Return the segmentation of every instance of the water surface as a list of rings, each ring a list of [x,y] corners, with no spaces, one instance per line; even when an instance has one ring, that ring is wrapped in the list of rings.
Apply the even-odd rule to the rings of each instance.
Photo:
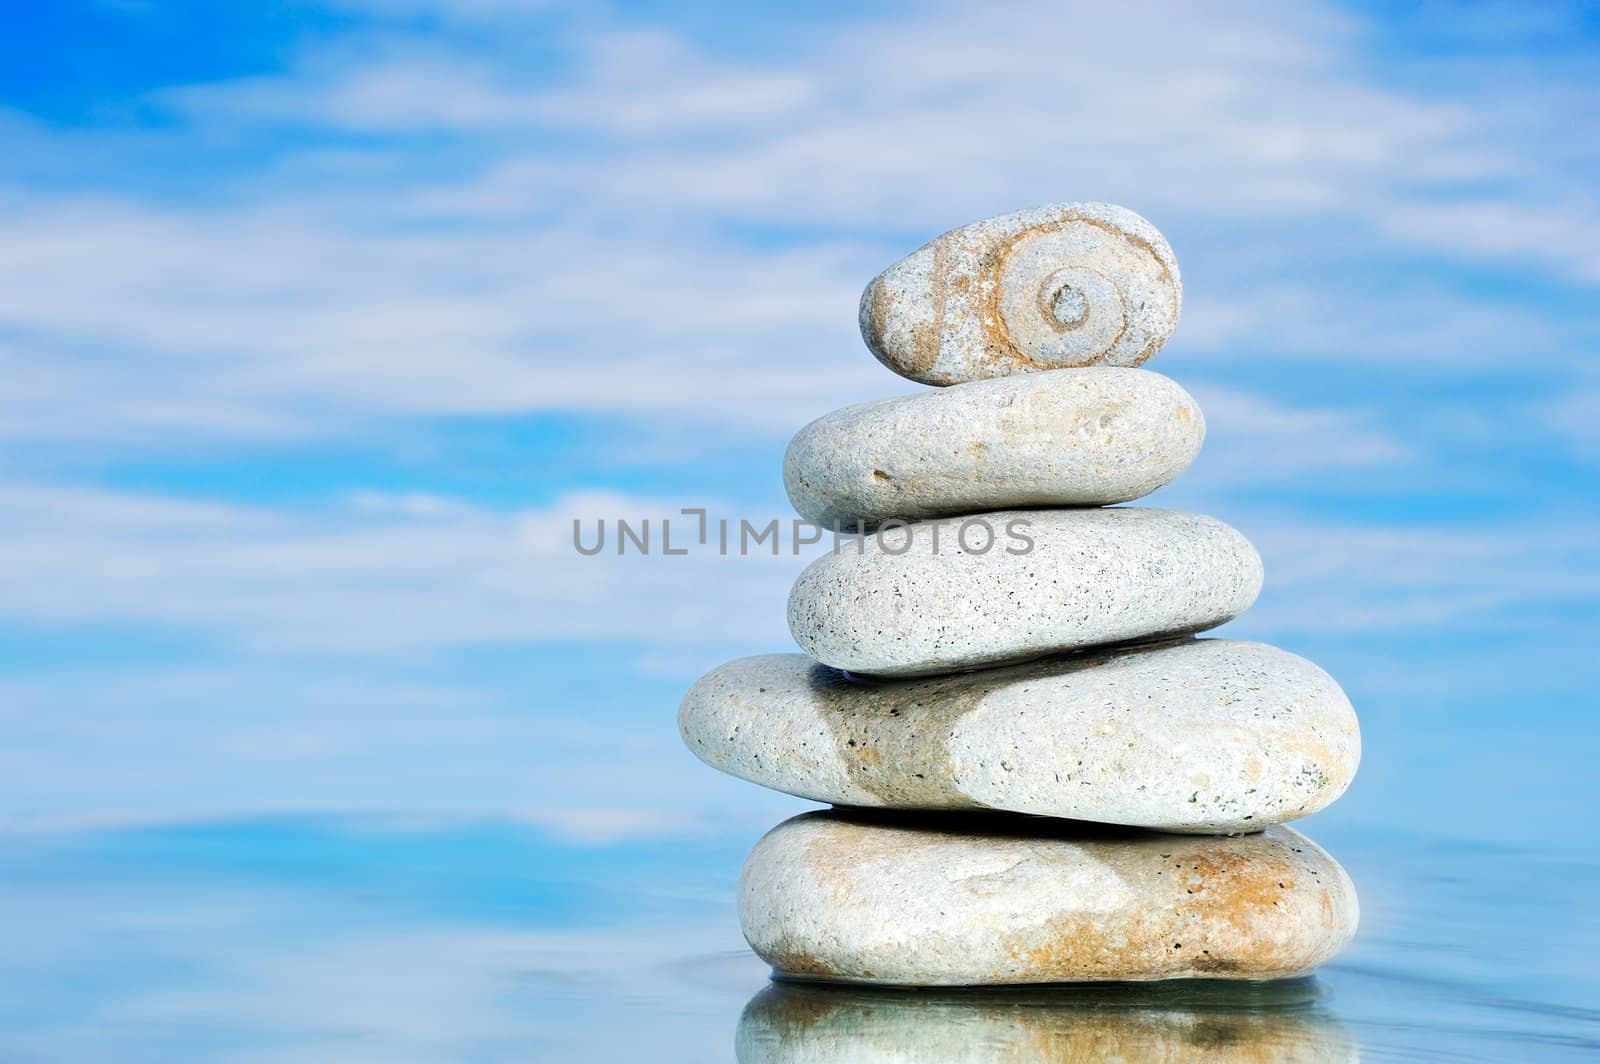
[[[773,983],[739,938],[731,899],[735,873],[757,831],[598,843],[566,841],[518,824],[306,817],[194,825],[7,835],[0,859],[0,1060],[160,1059],[375,1060],[918,1060],[1128,1059],[1133,1060],[1590,1060],[1600,1051],[1599,864],[1584,853],[1561,854],[1367,832],[1307,832],[1348,867],[1362,895],[1363,929],[1349,952],[1311,978],[1274,984],[1178,984],[992,992],[876,992]]]

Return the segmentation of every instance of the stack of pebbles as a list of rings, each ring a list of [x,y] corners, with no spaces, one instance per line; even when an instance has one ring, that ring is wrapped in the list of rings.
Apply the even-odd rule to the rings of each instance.
[[[1120,506],[1176,479],[1196,457],[1205,429],[1196,401],[1168,378],[1137,368],[1172,335],[1182,295],[1177,265],[1164,237],[1142,217],[1108,204],[1065,204],[1010,214],[953,230],[886,270],[863,293],[861,329],[875,356],[898,374],[942,389],[848,407],[804,427],[785,456],[785,486],[802,517],[869,533],[842,537],[802,573],[789,596],[789,627],[804,652],[736,660],[703,677],[683,699],[679,725],[688,747],[710,765],[743,779],[840,808],[787,820],[756,845],[741,875],[739,913],[747,941],[782,977],[914,987],[1202,977],[1261,979],[1297,975],[1335,955],[1354,934],[1358,908],[1352,884],[1336,861],[1283,823],[1325,807],[1348,786],[1359,760],[1359,729],[1350,703],[1327,673],[1296,655],[1259,643],[1193,637],[1246,611],[1263,582],[1259,554],[1239,532],[1209,516]]]

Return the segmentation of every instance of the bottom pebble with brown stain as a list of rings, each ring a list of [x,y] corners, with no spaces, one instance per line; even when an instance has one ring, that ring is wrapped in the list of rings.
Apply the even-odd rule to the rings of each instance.
[[[740,879],[740,922],[751,947],[783,977],[895,985],[950,986],[1183,978],[1274,979],[1301,974],[1335,956],[1353,937],[1359,916],[1355,889],[1340,865],[1306,838],[1280,825],[1258,835],[1230,838],[1167,835],[1035,818],[996,815],[929,818],[833,811],[798,816],[776,827],[752,851]]]

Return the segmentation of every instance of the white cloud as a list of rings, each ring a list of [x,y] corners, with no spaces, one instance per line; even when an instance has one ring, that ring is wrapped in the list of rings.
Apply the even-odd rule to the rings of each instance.
[[[0,491],[0,548],[8,562],[0,572],[0,614],[40,624],[140,623],[204,630],[248,647],[328,654],[424,650],[482,642],[601,639],[704,644],[782,635],[781,602],[802,561],[789,553],[726,558],[698,551],[687,557],[659,557],[660,520],[677,517],[676,543],[695,526],[676,503],[598,494],[567,496],[546,508],[499,513],[459,502],[404,497],[381,505],[370,495],[323,512],[292,514],[244,506],[219,506],[95,491],[18,487]],[[653,521],[656,555],[615,555],[618,518]],[[599,519],[610,529],[606,553],[584,558],[572,547],[573,521],[581,519],[587,544]],[[712,510],[761,525],[779,515]]]
[[[855,337],[854,249],[824,246],[766,253],[691,240],[656,242],[557,229],[418,235],[349,233],[336,218],[289,208],[213,215],[102,203],[24,203],[0,219],[0,241],[15,253],[0,263],[0,316],[22,334],[0,351],[15,371],[3,400],[17,411],[0,430],[15,436],[115,438],[139,432],[230,429],[241,434],[337,434],[378,416],[571,410],[709,412],[716,424],[772,420],[775,409],[820,410],[833,395],[859,393],[883,376]]]
[[[786,536],[780,555],[718,556],[714,527],[707,548],[693,544],[696,519],[678,516],[682,503],[597,493],[562,497],[548,507],[500,513],[453,500],[364,498],[328,510],[300,514],[83,491],[12,488],[0,493],[0,548],[10,564],[0,575],[0,615],[36,624],[127,623],[204,631],[244,649],[303,655],[410,654],[481,643],[597,640],[645,645],[653,651],[759,643],[788,647],[781,609],[790,583],[817,546],[794,556]],[[1600,577],[1585,560],[1589,537],[1577,530],[1507,523],[1474,531],[1440,524],[1407,530],[1268,518],[1262,537],[1279,597],[1304,604],[1291,621],[1298,628],[1382,632],[1425,618],[1437,628],[1477,626],[1494,611],[1567,602],[1600,591]],[[617,518],[651,519],[655,537],[651,556],[614,554]],[[609,523],[605,553],[582,557],[572,548],[573,520],[580,520],[587,546],[601,517]],[[661,557],[661,518],[674,518],[674,543],[693,547],[688,557]],[[749,518],[756,526],[790,514],[741,512],[712,504],[710,517]],[[1384,457],[1385,441],[1356,439],[1355,462]],[[1260,461],[1271,467],[1276,414],[1266,417]],[[1333,446],[1333,462],[1353,460]]]
[[[1584,458],[1600,459],[1600,390],[1586,390],[1572,393],[1544,405],[1539,413],[1546,424],[1565,440],[1575,454]]]
[[[1574,336],[1510,294],[1491,300],[1446,286],[1352,279],[1360,263],[1418,254],[1465,255],[1594,281],[1597,213],[1562,155],[1523,150],[1518,98],[1507,89],[1493,100],[1384,87],[1363,60],[1372,32],[1357,18],[1315,5],[1015,5],[980,12],[954,5],[891,21],[869,18],[805,36],[779,58],[733,59],[664,31],[619,30],[546,10],[531,30],[511,3],[390,3],[371,4],[386,22],[314,44],[286,74],[170,90],[154,99],[179,125],[143,141],[11,123],[17,157],[121,158],[247,131],[255,120],[288,128],[265,167],[218,180],[204,202],[52,191],[23,182],[0,198],[0,325],[6,330],[3,432],[14,438],[157,442],[216,436],[285,437],[358,431],[371,418],[570,410],[699,420],[719,431],[749,433],[900,387],[867,357],[854,330],[854,302],[863,282],[920,238],[976,216],[1054,198],[1112,198],[1147,212],[1204,263],[1174,348],[1209,366],[1281,352],[1340,362],[1425,361],[1443,374],[1493,367],[1519,346],[1544,364],[1573,362]],[[517,61],[517,33],[552,34],[568,61],[555,71]],[[410,32],[407,19],[428,14],[477,22],[471,31]],[[486,44],[480,27],[506,18],[506,41]]]
[[[526,822],[574,845],[602,845],[760,827],[797,802],[775,793],[755,792],[720,774],[699,770],[676,733],[674,708],[682,686],[729,654],[704,650],[687,678],[635,683],[623,661],[607,673],[605,689],[574,690],[570,674],[546,679],[547,667],[518,670],[513,678],[428,666],[401,653],[373,662],[302,654],[212,655],[205,665],[106,664],[0,680],[0,773],[9,785],[0,800],[0,831],[54,832],[81,828],[192,821],[218,814],[293,815],[330,811],[426,824],[443,815]]]
[[[1251,483],[1261,484],[1327,471],[1408,465],[1417,457],[1411,446],[1374,424],[1369,413],[1340,409],[1306,409],[1280,405],[1261,396],[1224,388],[1197,386],[1191,389],[1200,403],[1208,425],[1208,438],[1195,472],[1195,482],[1202,486]]]
[[[1595,624],[1588,607],[1600,596],[1600,568],[1594,560],[1592,535],[1586,529],[1536,523],[1473,529],[1460,523],[1376,527],[1342,523],[1322,523],[1265,516],[1236,522],[1258,545],[1266,563],[1266,586],[1260,604],[1236,624],[1243,630],[1277,636],[1312,633],[1386,635],[1463,633],[1498,634],[1507,637],[1567,635]]]
[[[560,5],[558,0],[325,0],[325,6],[335,9],[368,14],[391,19],[425,16],[450,21],[470,22],[484,21],[493,22],[520,15],[538,15]]]
[[[1421,243],[1447,247],[1490,261],[1551,264],[1571,278],[1589,285],[1600,284],[1600,221],[1591,204],[1583,201],[1533,205],[1502,200],[1471,199],[1458,202],[1389,204],[1383,214],[1386,227],[1398,236]]]
[[[248,808],[426,801],[499,808],[520,794],[575,833],[668,830],[673,815],[639,818],[668,774],[681,804],[719,784],[679,764],[667,706],[647,741],[556,726],[597,707],[551,703],[520,719],[513,693],[467,674],[417,676],[416,665],[466,647],[623,642],[635,673],[677,679],[726,646],[788,647],[781,606],[798,559],[578,559],[568,545],[571,517],[670,514],[687,501],[576,494],[518,509],[412,491],[357,492],[324,505],[221,503],[53,483],[52,446],[108,464],[133,451],[213,454],[216,442],[368,441],[388,422],[527,414],[621,415],[645,447],[688,463],[727,444],[778,439],[834,406],[914,388],[872,362],[855,331],[856,295],[873,272],[950,225],[1043,200],[1105,198],[1141,209],[1171,235],[1187,270],[1188,300],[1174,345],[1151,367],[1196,385],[1212,436],[1188,489],[1260,541],[1269,565],[1268,594],[1239,628],[1263,636],[1485,632],[1502,623],[1536,634],[1569,624],[1597,589],[1588,533],[1533,511],[1473,527],[1448,519],[1397,530],[1398,511],[1309,523],[1227,502],[1225,492],[1315,490],[1321,476],[1383,474],[1418,495],[1477,470],[1436,427],[1463,410],[1491,447],[1505,429],[1482,388],[1515,381],[1513,413],[1593,454],[1592,324],[1572,296],[1600,281],[1600,212],[1591,187],[1599,110],[1573,67],[1508,73],[1492,55],[1461,61],[1442,79],[1422,65],[1379,66],[1373,25],[1327,4],[948,5],[809,24],[757,59],[662,31],[617,30],[602,16],[507,0],[341,0],[374,19],[306,49],[282,74],[176,88],[136,102],[159,128],[0,119],[0,437],[13,444],[0,491],[0,616],[31,632],[106,626],[203,636],[220,660],[205,668],[108,670],[7,682],[0,770],[27,803],[59,808]],[[1289,401],[1280,360],[1302,389]]]
[[[920,19],[854,25],[815,51],[761,66],[718,62],[660,34],[602,33],[590,38],[587,64],[565,85],[501,84],[484,107],[479,77],[441,65],[412,63],[404,98],[465,101],[449,110],[497,121],[519,115],[531,130],[570,123],[619,138],[619,152],[582,152],[551,168],[537,154],[505,163],[508,174],[541,174],[546,186],[649,209],[813,223],[918,226],[1008,205],[1070,196],[1121,199],[1146,209],[1264,220],[1276,215],[1331,215],[1358,219],[1391,236],[1433,247],[1521,259],[1588,276],[1590,260],[1580,226],[1595,224],[1594,205],[1568,195],[1557,208],[1524,209],[1516,196],[1420,208],[1473,182],[1542,180],[1513,149],[1521,115],[1498,95],[1489,106],[1385,89],[1360,68],[1368,35],[1357,21],[1324,8],[1187,4],[1074,6],[1017,3],[981,10],[946,5]],[[433,109],[398,104],[365,115],[372,128],[433,125]],[[337,121],[357,120],[336,103],[369,75],[359,70],[325,89]],[[1492,207],[1501,232],[1537,230],[1537,240],[1494,239],[1470,221]],[[524,211],[528,198],[505,200],[506,177],[490,173],[487,201]],[[278,86],[286,101],[304,90],[285,78]],[[1576,233],[1546,223],[1553,215],[1580,224]],[[1107,44],[1137,41],[1136,52]]]
[[[205,665],[114,664],[20,676],[0,683],[0,776],[11,784],[0,822],[25,825],[117,811],[140,819],[191,816],[195,807],[276,813],[328,809],[488,812],[512,809],[570,838],[595,841],[695,830],[694,809],[719,808],[731,793],[752,817],[787,801],[695,768],[672,726],[676,695],[693,676],[732,654],[791,649],[782,604],[803,557],[578,557],[570,550],[571,518],[675,515],[680,504],[614,495],[572,495],[543,508],[498,513],[455,498],[366,496],[307,513],[90,491],[10,487],[0,494],[0,616],[22,631],[96,626],[114,641],[119,631],[204,636]],[[1297,647],[1311,640],[1488,638],[1566,646],[1582,636],[1600,581],[1588,532],[1530,521],[1470,527],[1454,522],[1386,528],[1232,507],[1214,509],[1259,544],[1268,577],[1261,603],[1225,631]],[[449,649],[500,645],[545,662],[585,642],[612,647],[614,668],[583,692],[545,681],[546,668],[485,674],[446,659]],[[1445,665],[1456,691],[1485,661]],[[1438,673],[1438,655],[1411,664]],[[694,525],[685,522],[674,540],[688,542]]]
[[[1433,375],[1514,376],[1534,366],[1564,370],[1580,367],[1588,358],[1588,345],[1548,313],[1507,298],[1488,298],[1453,292],[1432,281],[1413,279],[1379,285],[1343,283],[1322,286],[1271,284],[1230,291],[1201,279],[1187,292],[1182,324],[1171,353],[1201,352],[1205,364],[1221,367],[1265,360],[1287,360],[1361,366],[1373,371],[1419,369]]]

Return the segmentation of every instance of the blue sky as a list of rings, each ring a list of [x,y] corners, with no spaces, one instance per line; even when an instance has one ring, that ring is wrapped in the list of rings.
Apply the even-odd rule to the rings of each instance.
[[[20,827],[313,811],[407,810],[524,818],[576,839],[648,838],[773,819],[798,804],[714,776],[679,747],[673,717],[682,689],[725,657],[788,648],[783,596],[804,559],[576,559],[567,544],[571,520],[709,505],[733,514],[785,514],[778,464],[789,434],[837,405],[915,390],[870,359],[854,325],[859,288],[879,269],[948,227],[1039,202],[1105,198],[1142,212],[1169,236],[1186,276],[1177,336],[1152,363],[1201,399],[1211,436],[1191,473],[1151,502],[1219,515],[1259,544],[1269,575],[1258,607],[1225,630],[1311,656],[1344,682],[1364,720],[1367,759],[1354,789],[1322,818],[1473,836],[1526,832],[1579,845],[1595,794],[1593,653],[1600,640],[1600,317],[1600,16],[1580,5],[1198,4],[817,5],[585,4],[507,0],[337,0],[276,5],[67,0],[9,10],[0,56],[0,679],[0,822]]]

